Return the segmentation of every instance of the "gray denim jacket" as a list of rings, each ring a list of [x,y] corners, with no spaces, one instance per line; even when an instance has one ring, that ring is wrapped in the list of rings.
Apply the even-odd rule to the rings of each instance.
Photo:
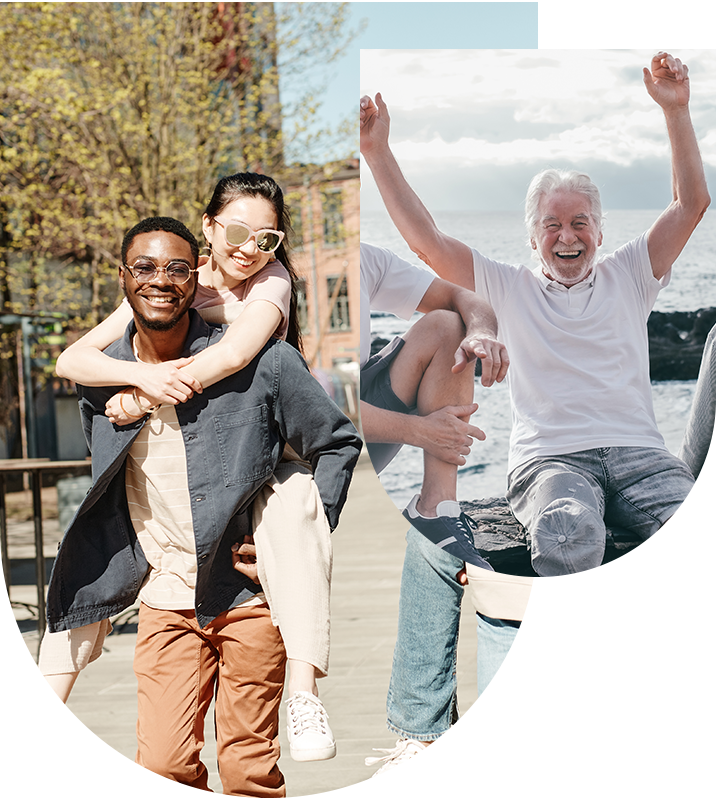
[[[297,351],[283,341],[271,340],[246,368],[208,388],[176,408],[186,450],[189,492],[191,497],[198,567],[194,606],[200,626],[256,593],[256,584],[233,569],[230,547],[250,531],[248,511],[251,501],[275,469],[286,441],[311,467],[331,528],[336,527],[362,443],[355,429],[312,376]],[[82,421],[92,456],[93,484],[69,526],[59,548],[51,576],[47,604],[49,631],[65,630],[98,621],[118,613],[134,602],[149,568],[129,516],[124,483],[126,455],[147,417],[122,427],[111,424],[104,413],[105,402],[121,387],[78,387]],[[184,355],[194,355],[221,338],[225,328],[208,325],[192,310]],[[123,360],[134,360],[131,342],[135,324],[131,323],[124,337],[106,350],[107,354]]]

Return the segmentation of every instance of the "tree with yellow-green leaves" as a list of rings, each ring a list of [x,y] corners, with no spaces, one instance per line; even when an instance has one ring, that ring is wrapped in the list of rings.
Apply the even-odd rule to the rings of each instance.
[[[174,215],[199,234],[202,211],[219,176],[257,168],[284,183],[296,178],[288,164],[306,158],[317,137],[344,136],[347,155],[355,150],[355,141],[345,130],[309,132],[321,87],[312,82],[313,68],[333,61],[353,34],[346,30],[346,4],[292,3],[0,3],[0,310],[27,313],[52,310],[67,313],[79,330],[95,324],[117,304],[116,273],[122,234],[140,219],[152,215]],[[279,63],[283,79],[300,81],[304,89],[292,108],[279,102]]]

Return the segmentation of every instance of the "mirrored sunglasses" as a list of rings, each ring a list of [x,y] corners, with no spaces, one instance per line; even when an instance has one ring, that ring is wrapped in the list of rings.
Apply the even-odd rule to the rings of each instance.
[[[268,253],[274,252],[280,245],[284,237],[284,233],[279,231],[268,229],[253,230],[245,224],[234,220],[225,220],[223,223],[218,217],[213,219],[224,229],[225,240],[228,246],[236,247],[244,245],[250,238],[254,237],[258,249],[263,252]]]

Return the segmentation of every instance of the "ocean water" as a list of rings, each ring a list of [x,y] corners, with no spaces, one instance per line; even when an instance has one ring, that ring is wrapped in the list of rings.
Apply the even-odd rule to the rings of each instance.
[[[497,384],[487,390],[476,381],[475,401],[480,405],[471,422],[483,429],[487,437],[484,442],[475,442],[464,466],[458,469],[458,498],[470,499],[504,495],[506,487],[507,454],[511,423],[507,386]],[[690,311],[715,305],[715,211],[709,211],[694,233],[674,267],[670,285],[659,294],[655,307],[659,311]],[[486,255],[510,263],[532,264],[521,214],[509,212],[445,212],[434,214],[438,226],[445,232],[478,249]],[[653,399],[658,426],[670,451],[676,454],[681,442],[694,391],[695,381],[652,382]],[[420,489],[422,478],[422,451],[405,446],[380,477],[381,482],[397,506],[402,509]],[[657,211],[607,211],[604,227],[604,242],[600,252],[608,253],[648,229],[657,217]],[[412,263],[420,263],[407,247],[384,212],[368,212],[361,216],[361,237],[363,241],[388,248]],[[408,323],[387,314],[372,314],[372,335],[387,339],[403,332],[418,316]]]

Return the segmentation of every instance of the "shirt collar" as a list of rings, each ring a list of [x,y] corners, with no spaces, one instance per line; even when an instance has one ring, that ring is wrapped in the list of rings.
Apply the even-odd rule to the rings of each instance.
[[[545,288],[551,287],[559,291],[568,291],[568,287],[554,280],[547,277],[544,273],[541,265],[538,265],[531,271]],[[594,265],[589,275],[584,279],[569,289],[580,289],[593,287],[596,273],[596,265]]]

